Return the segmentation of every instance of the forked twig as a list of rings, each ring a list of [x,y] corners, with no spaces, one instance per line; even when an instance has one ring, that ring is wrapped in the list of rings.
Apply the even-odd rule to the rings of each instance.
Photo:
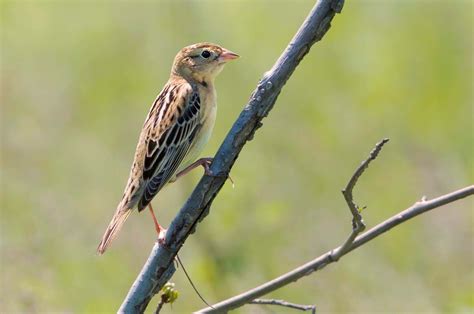
[[[362,210],[355,203],[353,199],[353,190],[358,180],[364,172],[368,167],[371,161],[375,160],[383,147],[389,140],[388,138],[384,138],[384,139],[377,143],[374,148],[370,153],[368,158],[362,162],[360,166],[356,170],[348,182],[346,186],[342,191],[342,193],[351,212],[353,217],[352,222],[352,231],[351,233],[343,245],[334,251],[332,253],[331,257],[336,261],[345,253],[351,244],[356,239],[357,235],[364,231],[366,227],[362,216],[360,212]]]
[[[350,237],[346,240],[344,244],[282,275],[259,286],[215,304],[210,308],[204,308],[195,313],[225,313],[228,311],[253,302],[255,299],[267,294],[322,269],[328,265],[335,262],[341,257],[363,245],[395,227],[415,217],[431,210],[459,200],[469,196],[474,195],[474,184],[430,200],[425,197],[408,208],[402,211],[362,234],[353,236],[361,231],[353,231]],[[384,140],[377,144],[375,149],[371,153],[369,157],[356,171],[346,188],[350,200],[352,201],[352,189],[360,176],[371,160],[375,159],[381,148],[388,140]]]

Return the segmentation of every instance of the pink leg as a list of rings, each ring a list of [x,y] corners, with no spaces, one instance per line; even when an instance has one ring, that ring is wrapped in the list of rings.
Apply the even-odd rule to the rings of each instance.
[[[152,216],[152,220],[153,219],[156,231],[158,234],[158,242],[161,244],[165,243],[164,242],[167,229],[163,228],[158,222],[153,209],[151,205],[151,203],[149,203],[148,207]]]
[[[201,158],[194,162],[190,165],[181,171],[176,175],[176,179],[188,173],[195,168],[201,166],[203,166],[206,175],[212,175],[211,171],[210,171],[209,167],[212,162],[213,158],[209,157],[205,157],[207,158]]]
[[[188,173],[195,168],[201,166],[205,169],[205,174],[209,176],[213,176],[212,172],[211,172],[209,167],[213,160],[213,158],[211,157],[204,157],[206,158],[201,158],[194,162],[190,165],[181,171],[176,175],[175,181],[180,177],[187,174]],[[228,177],[233,186],[234,188],[234,182],[230,176]]]

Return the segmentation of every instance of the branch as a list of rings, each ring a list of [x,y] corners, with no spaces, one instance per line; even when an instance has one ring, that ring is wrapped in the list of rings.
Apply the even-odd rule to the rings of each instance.
[[[342,249],[342,245],[297,268],[260,286],[246,292],[213,305],[214,309],[208,308],[199,311],[198,313],[219,313],[228,311],[239,307],[255,299],[319,270],[336,261],[332,253]],[[394,227],[428,211],[456,201],[474,194],[474,185],[472,185],[428,201],[424,200],[417,202],[412,206],[388,219],[359,236],[348,246],[347,251],[343,252],[341,257],[388,231]]]
[[[255,132],[262,125],[261,121],[271,110],[281,90],[300,62],[314,43],[322,38],[330,27],[330,23],[333,17],[342,10],[344,0],[319,0],[314,7],[290,43],[270,71],[265,74],[252,94],[249,102],[239,116],[220,147],[210,167],[213,176],[205,175],[200,181],[193,192],[172,222],[167,232],[164,245],[155,244],[146,263],[134,283],[120,308],[118,312],[135,313],[140,313],[144,311],[151,299],[173,275],[175,271],[173,260],[189,235],[194,232],[197,225],[208,213],[212,202],[224,184],[235,161],[246,142],[252,139]]]
[[[299,310],[304,311],[311,311],[312,314],[316,314],[316,306],[314,305],[302,305],[288,302],[283,300],[269,299],[256,299],[254,300],[249,302],[249,304],[270,305],[276,305],[285,307]]]
[[[352,231],[350,235],[343,245],[336,251],[332,253],[333,258],[337,261],[348,249],[350,245],[361,232],[365,230],[366,227],[363,221],[362,217],[360,213],[360,208],[355,204],[353,200],[353,196],[352,192],[358,180],[363,173],[368,167],[371,161],[375,160],[383,147],[390,139],[386,138],[376,144],[375,148],[371,151],[368,158],[362,162],[360,166],[356,170],[348,182],[345,189],[341,191],[351,212],[353,217],[352,224]]]
[[[358,223],[363,225],[362,218],[360,214],[358,206],[354,203],[353,198],[352,192],[358,180],[363,173],[368,167],[371,161],[375,160],[383,147],[390,139],[386,138],[376,144],[375,148],[371,151],[368,158],[362,162],[360,166],[356,170],[353,175],[348,182],[345,189],[341,191],[347,203],[355,220],[353,228],[355,228]]]

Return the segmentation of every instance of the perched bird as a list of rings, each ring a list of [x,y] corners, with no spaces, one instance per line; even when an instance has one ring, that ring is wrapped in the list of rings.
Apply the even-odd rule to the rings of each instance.
[[[214,85],[214,80],[228,61],[238,58],[238,55],[217,45],[209,43],[198,43],[184,48],[176,55],[168,81],[153,103],[144,123],[139,139],[129,177],[122,199],[97,249],[99,254],[103,254],[135,207],[140,212],[148,205],[160,239],[163,239],[165,230],[158,223],[150,203],[153,198],[167,183],[175,180],[192,169],[200,165],[204,166],[206,173],[210,173],[208,167],[212,159],[206,158],[196,160],[210,137],[216,117],[216,93]]]

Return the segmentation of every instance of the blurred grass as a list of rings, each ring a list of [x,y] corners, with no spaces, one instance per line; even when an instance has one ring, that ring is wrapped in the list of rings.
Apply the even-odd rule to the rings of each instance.
[[[213,41],[239,53],[243,57],[227,67],[218,79],[219,113],[216,129],[204,155],[213,155],[261,76],[273,64],[312,7],[314,1],[182,1],[141,2],[81,1],[2,1],[1,6],[1,164],[1,312],[112,312],[117,309],[147,256],[156,236],[148,215],[132,215],[109,253],[99,258],[94,251],[122,193],[141,126],[149,106],[167,78],[174,55],[182,46],[201,41]],[[424,196],[433,197],[472,183],[474,177],[473,158],[472,1],[348,1],[325,38],[311,50],[282,92],[275,107],[254,140],[246,146],[231,173],[237,187],[226,185],[215,201],[209,216],[186,244],[181,256],[202,293],[212,302],[225,298],[268,280],[338,245],[350,231],[349,215],[339,191],[353,171],[378,140],[387,135],[392,140],[355,188],[356,201],[368,207],[363,214],[370,227]],[[414,220],[362,248],[320,274],[302,280],[271,295],[294,302],[315,304],[324,312],[473,312],[473,200],[464,200]],[[167,225],[201,176],[198,171],[163,191],[154,202],[163,223]],[[180,271],[174,276],[181,298],[165,312],[188,312],[203,306]],[[256,306],[247,306],[236,312],[245,313],[264,311]]]

